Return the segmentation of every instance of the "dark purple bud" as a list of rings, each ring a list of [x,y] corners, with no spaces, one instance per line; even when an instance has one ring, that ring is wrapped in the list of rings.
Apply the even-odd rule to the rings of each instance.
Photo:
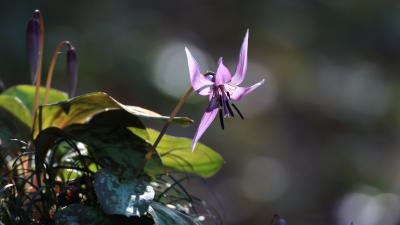
[[[287,225],[286,221],[283,219],[281,218],[277,220],[276,225]]]
[[[69,48],[67,52],[67,74],[69,78],[70,82],[69,83],[69,95],[70,97],[74,97],[77,85],[78,74],[78,70],[77,55],[75,48],[71,45],[69,45]]]
[[[41,45],[41,39],[44,37],[41,37],[42,33],[41,15],[39,10],[35,10],[31,18],[28,23],[27,28],[26,38],[27,46],[27,51],[28,59],[30,70],[30,75],[32,83],[35,83],[36,78],[36,74],[38,67],[39,61],[39,57]]]
[[[4,91],[5,87],[4,83],[1,79],[0,81],[0,93]]]
[[[286,221],[278,215],[276,213],[273,217],[272,222],[271,220],[271,225],[287,225]]]

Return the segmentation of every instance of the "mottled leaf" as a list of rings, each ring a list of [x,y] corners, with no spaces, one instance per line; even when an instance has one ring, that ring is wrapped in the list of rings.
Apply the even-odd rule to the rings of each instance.
[[[83,143],[100,164],[103,168],[107,168],[122,177],[134,176],[138,168],[142,169],[141,167],[144,162],[146,152],[150,146],[147,142],[135,134],[129,131],[126,127],[134,126],[137,130],[141,130],[140,134],[147,134],[146,130],[144,126],[138,118],[124,111],[118,110],[113,110],[96,114],[88,124],[76,124],[68,126],[64,130],[54,127],[47,128],[40,132],[35,140],[36,154],[35,158],[37,165],[42,165],[48,150],[54,146],[56,141],[60,141],[61,138]],[[162,165],[161,160],[158,156],[154,156],[145,167],[145,173],[150,176],[154,176],[162,172]],[[114,120],[110,119],[113,117],[117,118]]]
[[[126,127],[130,127],[130,129],[134,129],[138,134],[135,134],[135,138],[143,136],[148,138],[148,134],[146,128],[139,118],[123,110],[111,110],[109,111],[101,112],[92,117],[89,123],[91,127],[107,127],[107,129],[125,129]],[[156,155],[151,160],[146,163],[144,170],[146,175],[155,176],[162,173],[162,166],[161,159]],[[130,151],[133,149],[120,149],[120,152]],[[146,152],[150,146],[143,141],[146,147]],[[131,161],[132,165],[128,168],[132,168],[137,167],[133,165],[134,161]]]
[[[104,169],[99,170],[95,176],[94,187],[98,201],[104,212],[108,214],[113,214],[129,216],[141,216],[147,213],[150,202],[154,199],[155,193],[152,186],[151,186],[145,181],[141,179],[122,179]]]
[[[102,167],[110,170],[122,177],[133,177],[144,161],[146,152],[149,147],[149,144],[139,137],[134,134],[124,127],[93,126],[86,124],[77,124],[67,127],[67,132],[73,135],[76,140],[87,145],[89,150],[91,151]],[[160,173],[162,167],[161,160],[157,157],[153,157],[151,171],[145,170],[146,173],[152,176],[156,173]]]
[[[63,128],[72,124],[80,124],[85,123],[91,119],[95,115],[101,112],[112,110],[123,110],[141,119],[146,119],[166,121],[168,118],[152,111],[136,106],[132,106],[124,105],[117,101],[107,94],[102,92],[96,92],[83,95],[58,103],[43,106],[42,113],[42,129],[52,126]],[[192,123],[191,119],[184,117],[176,117],[173,121],[180,124],[185,125]],[[35,137],[38,132],[38,125],[35,128]]]
[[[192,153],[191,147],[192,139],[168,135],[164,135],[156,149],[165,167],[178,171],[194,174],[204,177],[209,177],[215,174],[223,165],[224,161],[220,154],[203,144],[198,143],[194,151]],[[145,139],[152,145],[157,138],[160,132],[147,128],[148,137],[142,135],[135,130],[130,128],[131,131]]]

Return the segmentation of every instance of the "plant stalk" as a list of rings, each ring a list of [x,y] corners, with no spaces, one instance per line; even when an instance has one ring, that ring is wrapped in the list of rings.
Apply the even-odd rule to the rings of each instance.
[[[49,91],[51,86],[53,75],[56,63],[59,55],[63,47],[66,46],[70,45],[71,44],[67,41],[63,41],[59,43],[54,50],[53,53],[49,67],[46,80],[46,86],[44,98],[43,103],[44,105],[47,104],[48,100]]]
[[[171,113],[168,119],[165,123],[153,145],[147,149],[147,152],[144,160],[138,169],[136,173],[135,177],[139,176],[141,172],[144,168],[146,164],[152,157],[156,150],[155,150],[162,138],[165,134],[169,126],[186,101],[187,99],[193,91],[193,88],[190,86],[185,92],[183,96],[182,96],[177,104]]]

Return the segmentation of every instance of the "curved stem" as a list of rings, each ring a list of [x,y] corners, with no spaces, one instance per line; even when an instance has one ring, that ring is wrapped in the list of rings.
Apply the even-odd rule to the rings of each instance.
[[[157,146],[161,140],[163,136],[166,132],[173,119],[177,114],[187,99],[190,95],[192,93],[193,89],[191,86],[190,88],[188,88],[177,104],[174,109],[171,113],[169,118],[164,125],[159,135],[154,143],[152,147],[154,152],[154,150]]]
[[[46,80],[46,85],[45,94],[43,102],[43,104],[47,104],[48,100],[49,91],[51,86],[53,75],[58,56],[63,47],[68,46],[70,46],[70,43],[67,41],[63,41],[59,43],[54,50],[53,53],[49,67]]]
[[[138,169],[136,173],[135,177],[139,176],[141,172],[144,168],[146,164],[152,157],[156,150],[155,150],[162,138],[165,134],[169,126],[187,99],[193,91],[193,88],[190,86],[185,92],[183,96],[182,96],[177,104],[171,113],[168,119],[165,123],[157,138],[151,147],[147,149],[147,152],[144,160]]]

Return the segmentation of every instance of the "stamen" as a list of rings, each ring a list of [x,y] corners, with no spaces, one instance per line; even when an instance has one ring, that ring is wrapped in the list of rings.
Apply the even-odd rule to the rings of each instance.
[[[224,105],[223,106],[222,96],[217,94],[218,95],[218,99],[221,109],[225,108],[223,107]]]
[[[244,119],[244,117],[240,111],[235,105],[236,104],[231,103],[231,104],[237,112],[241,118],[242,119]]]
[[[223,109],[224,107],[225,112],[228,111],[230,116],[234,117],[234,115],[233,111],[230,106],[229,104],[230,102],[230,94],[229,92],[225,90],[224,86],[220,86],[219,88],[221,92],[222,96],[220,97],[224,99],[224,104],[225,102]]]
[[[219,108],[219,116],[221,128],[224,130],[224,123],[223,118],[224,120],[223,115],[222,108]]]
[[[229,102],[230,101],[226,100],[225,103],[229,112],[229,113],[233,118],[234,116],[234,114],[229,104]]]
[[[229,92],[227,90],[226,93],[228,97],[229,100],[231,100],[231,97]]]

